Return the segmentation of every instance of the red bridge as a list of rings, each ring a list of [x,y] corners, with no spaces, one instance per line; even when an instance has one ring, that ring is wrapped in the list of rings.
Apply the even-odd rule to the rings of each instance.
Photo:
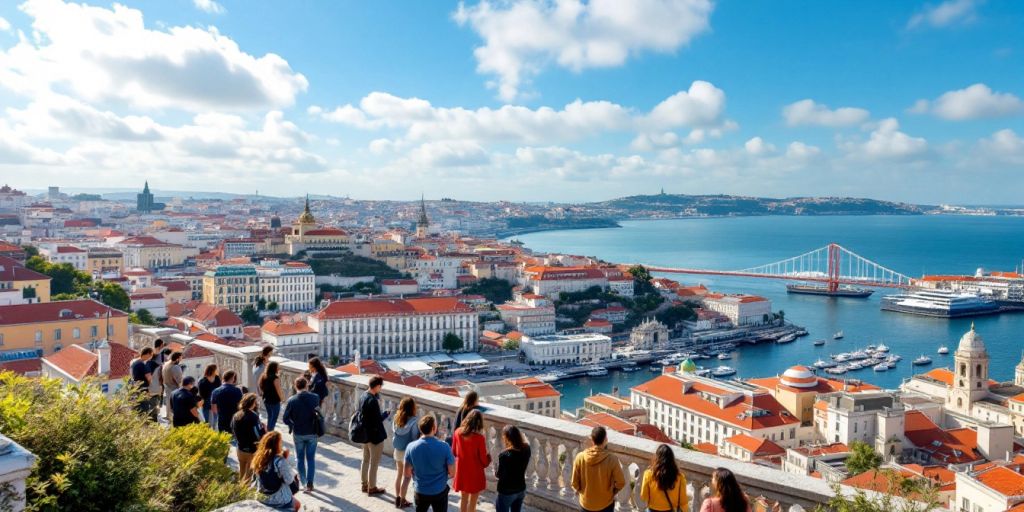
[[[751,268],[729,271],[648,266],[649,271],[654,272],[763,278],[825,283],[829,291],[836,291],[842,285],[850,285],[867,287],[908,288],[913,284],[913,279],[869,260],[835,243],[828,245],[791,258]]]

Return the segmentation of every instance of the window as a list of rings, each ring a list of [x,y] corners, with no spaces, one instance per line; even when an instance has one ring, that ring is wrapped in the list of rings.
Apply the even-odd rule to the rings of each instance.
[[[34,339],[37,345],[42,343],[42,331],[40,330],[36,330],[35,332]]]
[[[76,327],[75,327],[72,334],[74,339],[80,339],[81,335],[81,333],[80,328]]]
[[[59,328],[55,329],[54,330],[54,337],[53,335],[54,340],[60,340],[61,338],[62,330]]]
[[[90,335],[93,339],[94,338],[98,336],[98,327],[96,326],[91,326],[90,329]]]

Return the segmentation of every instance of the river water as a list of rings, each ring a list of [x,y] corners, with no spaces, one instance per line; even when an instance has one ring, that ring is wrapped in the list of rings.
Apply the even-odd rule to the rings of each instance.
[[[845,216],[841,217],[757,217],[628,221],[620,228],[540,232],[517,237],[535,251],[591,255],[611,262],[725,270],[743,269],[789,258],[834,242],[884,266],[916,278],[923,274],[973,274],[978,267],[997,270],[1013,270],[1024,257],[1024,217],[916,216]],[[952,355],[940,356],[935,351],[944,344],[953,352],[959,339],[973,321],[986,343],[991,359],[991,376],[999,381],[1012,379],[1014,366],[1020,361],[1024,347],[1024,312],[966,319],[937,319],[880,311],[879,298],[895,290],[878,290],[870,299],[844,299],[786,294],[784,282],[768,279],[681,275],[665,276],[688,284],[703,283],[715,291],[759,294],[772,300],[774,310],[784,309],[787,320],[806,327],[811,334],[786,345],[765,344],[740,348],[731,360],[722,362],[737,369],[739,378],[773,376],[796,364],[811,364],[819,358],[884,342],[905,359],[889,372],[873,372],[870,368],[845,374],[888,388],[898,387],[902,379],[929,368],[912,366],[909,361],[925,353],[933,359],[932,367],[952,366]],[[607,377],[561,381],[562,409],[573,410],[591,393],[610,392],[617,386],[622,393],[654,376],[646,370],[632,373],[613,372]],[[833,342],[831,335],[843,329],[845,339]],[[825,347],[812,346],[813,339],[828,339]],[[714,359],[699,362],[711,367],[721,364]]]

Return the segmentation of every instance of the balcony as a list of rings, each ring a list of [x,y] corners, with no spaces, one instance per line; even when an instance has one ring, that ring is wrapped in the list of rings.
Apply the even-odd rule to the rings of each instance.
[[[485,433],[492,459],[496,460],[502,448],[500,430],[509,423],[518,426],[527,438],[533,453],[527,477],[528,487],[526,505],[531,510],[558,512],[578,510],[575,493],[569,484],[574,456],[589,446],[589,428],[567,421],[488,404]],[[328,433],[318,449],[319,464],[317,480],[328,484],[313,495],[299,495],[314,510],[321,507],[327,510],[381,510],[393,507],[387,499],[370,498],[353,490],[358,479],[361,448],[348,442],[347,427],[360,395],[367,387],[369,377],[330,370],[329,393],[323,407]],[[676,447],[676,458],[687,478],[692,511],[696,512],[708,490],[711,472],[717,467],[726,467],[735,474],[748,494],[758,500],[754,510],[770,510],[777,506],[781,509],[795,511],[813,509],[829,500],[833,493],[826,481]],[[640,479],[659,443],[609,431],[609,450],[619,458],[628,484],[616,497],[618,512],[646,511],[640,497]],[[439,419],[440,437],[445,436],[460,404],[459,399],[430,391],[385,382],[380,398],[383,410],[395,410],[400,400],[407,396],[415,398],[421,414],[432,413]],[[221,371],[234,370],[241,376],[241,384],[251,388],[252,363],[260,352],[258,347],[233,348],[214,343],[194,341],[212,352]],[[305,363],[276,357],[280,365],[283,389],[288,393],[293,383],[306,369]],[[395,467],[389,456],[392,452],[389,436],[384,448],[385,459],[378,478],[378,485],[392,491]],[[492,494],[481,498],[481,510],[492,510],[484,503],[494,503]],[[493,475],[489,475],[489,494],[494,488]]]

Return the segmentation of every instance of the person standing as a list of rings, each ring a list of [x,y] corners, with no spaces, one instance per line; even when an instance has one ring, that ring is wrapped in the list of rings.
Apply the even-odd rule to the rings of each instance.
[[[199,414],[199,407],[202,402],[201,398],[192,391],[195,385],[195,381],[194,377],[188,376],[183,379],[182,386],[175,391],[172,395],[172,404],[171,408],[173,417],[172,424],[175,428],[201,422]]]
[[[460,505],[460,512],[476,512],[479,494],[486,486],[485,468],[490,465],[491,459],[486,447],[486,441],[482,433],[484,428],[483,417],[479,410],[471,410],[466,416],[461,425],[454,433],[452,450],[456,460],[455,476],[453,482],[453,489],[461,494]]]
[[[405,475],[413,480],[415,508],[416,512],[447,512],[449,488],[447,484],[448,479],[453,478],[455,469],[455,459],[448,444],[436,438],[437,425],[433,415],[422,416],[418,423],[422,437],[409,445],[405,452]]]
[[[259,501],[265,505],[275,508],[291,507],[296,511],[300,510],[301,504],[293,495],[290,484],[297,477],[287,460],[289,453],[287,449],[282,449],[282,435],[278,432],[269,432],[260,441],[252,461],[253,471],[257,476],[257,488],[261,495]]]
[[[577,455],[573,464],[571,483],[572,487],[578,494],[579,503],[582,511],[587,512],[613,512],[615,505],[614,498],[625,486],[624,476],[617,457],[607,450],[607,433],[604,427],[596,426],[592,430],[590,435],[592,446]]]
[[[318,415],[320,400],[316,395],[308,390],[308,381],[303,377],[298,377],[294,384],[296,394],[288,398],[282,418],[292,434],[298,462],[297,464],[300,483],[304,483],[306,492],[311,493],[314,488],[315,468],[315,456],[318,443]]]
[[[150,347],[145,347],[141,351],[139,356],[131,361],[129,366],[132,383],[135,388],[140,392],[139,401],[137,408],[139,412],[146,414],[150,412],[151,403],[148,394],[149,385],[152,378],[152,372],[147,364],[152,358],[153,352]]]
[[[161,368],[161,374],[164,390],[166,414],[168,421],[173,423],[172,395],[182,386],[183,376],[183,371],[180,364],[182,352],[175,350]]]
[[[508,425],[503,428],[502,434],[505,450],[499,455],[495,474],[497,481],[496,487],[497,495],[495,506],[495,512],[521,512],[526,492],[525,476],[531,457],[531,450],[520,431],[515,425]]]
[[[252,458],[257,449],[257,445],[266,432],[266,428],[262,423],[258,414],[259,398],[255,393],[247,393],[239,404],[240,409],[231,418],[230,429],[237,443],[236,454],[239,465],[239,481],[245,484],[251,480],[252,474]]]
[[[388,436],[383,422],[388,418],[390,412],[381,412],[378,395],[383,385],[383,379],[376,375],[369,380],[369,387],[360,398],[358,422],[359,427],[352,442],[363,444],[362,459],[360,467],[362,491],[370,495],[376,495],[386,493],[384,489],[377,487],[377,473],[383,448],[383,443]]]
[[[393,458],[396,464],[395,495],[395,508],[405,508],[413,505],[405,498],[411,478],[406,477],[404,457],[408,445],[420,437],[418,425],[417,406],[412,397],[404,397],[400,402],[393,423],[393,429],[394,437],[393,441],[394,453]]]
[[[264,405],[267,412],[267,427],[269,431],[274,431],[280,412],[281,403],[284,397],[283,393],[280,386],[280,381],[278,371],[279,366],[277,362],[269,362],[266,369],[263,373],[260,378],[258,387],[263,398]]]
[[[212,395],[213,391],[221,386],[221,379],[218,373],[218,368],[216,364],[210,364],[205,368],[203,378],[200,379],[198,385],[198,392],[203,401],[202,410],[204,419],[213,429],[217,429],[217,422],[212,409]]]
[[[263,346],[261,353],[254,362],[252,377],[250,381],[255,388],[257,395],[262,395],[259,385],[260,380],[270,361],[269,359],[274,349],[271,345]]]
[[[724,468],[716,468],[712,473],[711,484],[712,496],[705,499],[702,503],[700,512],[749,512],[751,508],[748,499],[731,471]]]
[[[155,422],[158,421],[160,405],[163,401],[162,368],[162,362],[168,354],[164,354],[168,351],[164,348],[164,352],[158,352],[154,350],[153,356],[147,363],[147,368],[150,373],[150,379],[147,393],[150,405],[149,411],[150,419]],[[161,344],[163,340],[158,340]]]
[[[235,414],[239,409],[239,405],[243,397],[241,389],[237,387],[237,374],[232,370],[228,370],[223,377],[223,384],[215,389],[211,394],[210,400],[211,404],[210,410],[217,420],[214,426],[215,429],[222,432],[231,432],[231,422]]]
[[[449,431],[447,441],[450,446],[453,443],[452,432],[460,427],[466,416],[471,410],[484,410],[480,407],[479,402],[478,393],[475,391],[471,391],[464,397],[463,402],[457,411],[451,430]]]
[[[326,368],[318,357],[313,357],[308,362],[308,368],[310,375],[310,383],[309,387],[310,391],[318,396],[321,404],[328,395],[328,388],[327,383],[328,377]]]
[[[646,504],[649,512],[676,512],[689,510],[689,504],[686,492],[686,478],[679,469],[672,450],[667,444],[663,444],[658,447],[649,467],[644,473],[641,486],[641,498]]]

